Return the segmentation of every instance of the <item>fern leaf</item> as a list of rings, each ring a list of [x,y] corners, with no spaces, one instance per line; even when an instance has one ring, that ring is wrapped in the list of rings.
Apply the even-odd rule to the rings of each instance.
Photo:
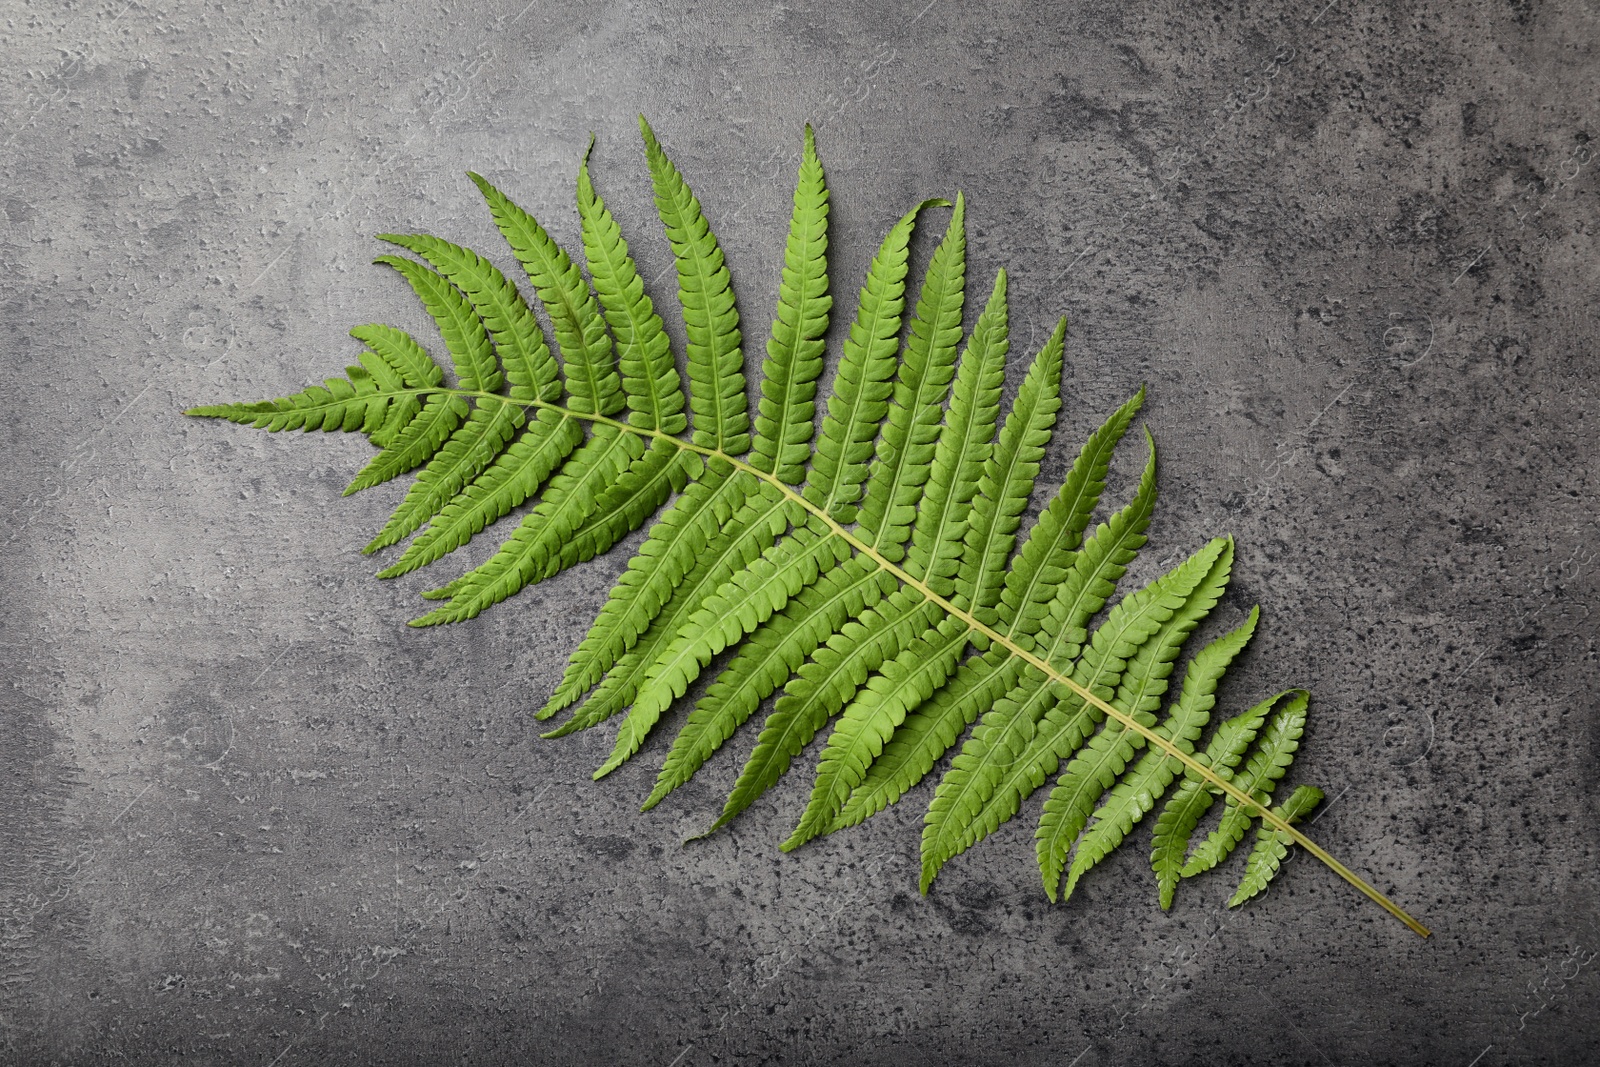
[[[944,863],[984,837],[1016,813],[1023,798],[1056,770],[1060,760],[1075,752],[1103,713],[1073,693],[1056,696],[1056,688],[1033,667],[1026,667],[1022,682],[986,714],[938,787],[924,822],[922,888],[924,892]],[[1098,630],[1072,674],[1075,682],[1105,700],[1113,700],[1127,662],[1184,606],[1191,593],[1203,582],[1228,542],[1218,539],[1154,582],[1121,601]]]
[[[1157,496],[1155,471],[1157,458],[1154,442],[1146,431],[1147,461],[1133,500],[1099,528],[1072,558],[1072,563],[1050,600],[1048,614],[1038,622],[1039,631],[1035,646],[1049,663],[1067,667],[1079,657],[1088,638],[1086,623],[1099,612],[1145,541]],[[1037,618],[1030,613],[1026,619]]]
[[[908,715],[855,791],[830,830],[861,821],[896,800],[930,770],[966,726],[1018,684],[1023,670],[1022,661],[1005,654],[968,661],[933,697]],[[1058,637],[1077,635],[1077,640],[1050,644],[1050,661],[1068,667],[1081,648],[1082,626],[1102,606],[1142,544],[1156,497],[1154,442],[1134,499],[1096,532],[1073,558],[1072,568],[1058,590],[1053,632]],[[1019,429],[996,469],[1013,473],[1031,463],[1026,450],[1042,446],[1022,444],[1049,432],[1055,415],[1041,416],[1025,392],[1021,392],[1007,423]],[[995,608],[1004,584],[998,579],[974,581],[974,588],[983,599],[972,605],[975,616],[982,607]],[[1000,524],[990,524],[978,544],[989,546],[996,538],[1006,543],[1003,550],[1009,554],[1011,534]],[[1021,488],[1024,501],[1033,476],[1007,473],[1003,480]],[[1044,379],[1051,363],[1048,343],[1033,366]],[[1004,482],[993,471],[985,476],[990,487]],[[969,560],[974,539],[968,534]],[[979,523],[979,512],[974,511],[974,527]]]
[[[440,386],[444,380],[443,371],[425,348],[406,332],[397,328],[380,324],[369,324],[355,327],[349,331],[351,336],[361,341],[399,374],[408,388],[423,389]]]
[[[526,420],[522,408],[517,405],[491,400],[482,402],[450,436],[420,471],[401,502],[380,531],[361,551],[369,554],[394,544],[408,536],[433,517],[496,459]]]
[[[439,385],[443,380],[442,370],[410,336],[391,327],[373,325],[352,329],[352,335],[368,344],[369,350],[358,357],[358,365],[347,367],[345,379],[328,379],[323,386],[313,386],[300,392],[272,400],[193,407],[184,412],[189,416],[217,418],[275,432],[287,430],[361,431],[367,433],[377,445],[384,446],[420,411],[421,403],[411,391]]]
[[[1136,749],[1143,747],[1145,739],[1116,719],[1107,719],[1101,729],[1071,759],[1046,801],[1036,835],[1036,851],[1047,895],[1054,901],[1068,850],[1086,824],[1093,808],[1126,768]],[[1153,727],[1174,663],[1186,640],[1222,597],[1231,569],[1234,548],[1230,539],[1202,579],[1171,618],[1126,663],[1112,706],[1146,727]],[[1099,718],[1099,710],[1085,706],[1085,712]]]
[[[392,565],[377,573],[380,578],[393,578],[427,565],[453,551],[536,493],[553,471],[578,447],[584,436],[578,419],[547,409],[538,410],[523,432],[483,471],[446,504]]]
[[[651,806],[689,778],[779,684],[790,681],[761,732],[763,740],[774,735],[780,724],[797,718],[826,720],[832,709],[827,708],[828,685],[819,683],[819,674],[864,674],[872,665],[858,663],[858,657],[820,649],[825,640],[835,643],[866,632],[879,633],[902,622],[920,598],[904,591],[880,603],[881,598],[894,591],[894,580],[871,560],[858,555],[821,575],[815,584],[803,590],[764,625],[754,631],[693,712],[670,753],[646,806]],[[720,817],[707,835],[727,823],[781,776],[798,747],[780,756],[759,740]],[[855,651],[871,651],[872,641],[857,641]],[[802,747],[818,727],[814,722],[798,745]]]
[[[956,580],[956,595],[980,621],[992,627],[999,621],[996,607],[1004,582],[1004,571],[1014,546],[1022,513],[1032,492],[1043,453],[1051,438],[1061,406],[1060,391],[1065,324],[1063,318],[1031,364],[1002,428],[998,441],[985,465],[977,493],[987,506],[974,511],[965,536],[965,549]]]
[[[378,323],[354,327],[350,332],[352,336],[361,341],[400,377],[407,390],[421,390],[441,386],[444,380],[442,370],[426,350],[404,331]],[[423,398],[412,391],[393,397],[383,426],[370,434],[370,440],[381,449],[389,447],[423,408]]]
[[[1228,907],[1237,907],[1263,892],[1278,872],[1292,842],[1282,830],[1265,824],[1258,830],[1257,841],[1247,861],[1245,873],[1234,895],[1229,901]],[[1275,814],[1291,824],[1297,823],[1320,803],[1325,794],[1315,786],[1303,785],[1296,789],[1285,803],[1273,809]]]
[[[1094,814],[1094,821],[1076,845],[1062,898],[1066,900],[1081,877],[1117,848],[1132,829],[1155,806],[1182,768],[1178,759],[1152,748],[1120,779]],[[1253,608],[1245,624],[1211,642],[1190,660],[1177,702],[1157,732],[1190,755],[1208,721],[1215,702],[1215,690],[1225,671],[1250,640],[1259,618],[1259,609]],[[1054,860],[1055,874],[1047,866],[1045,842],[1041,836],[1037,851],[1048,894],[1059,884],[1059,860]]]
[[[826,268],[829,197],[824,171],[816,154],[813,131],[808,123],[805,132],[805,146],[793,199],[793,208],[776,314],[766,349],[750,464],[794,486],[802,481],[814,430],[816,383],[823,369],[824,341],[832,305]]]
[[[492,339],[510,387],[507,394],[514,400],[540,400],[552,403],[560,399],[562,391],[559,370],[534,315],[510,281],[497,268],[471,250],[426,234],[380,234],[378,238],[414,253],[431,264],[437,273],[462,292]]]
[[[1015,561],[1007,573],[997,613],[1002,631],[1026,648],[1033,648],[1035,636],[1043,626],[1055,594],[1070,573],[1085,530],[1101,495],[1112,454],[1144,400],[1143,388],[1093,433],[1081,450],[1061,488],[1029,532]]]
[[[1287,702],[1268,719],[1244,768],[1233,776],[1232,782],[1243,792],[1262,804],[1269,799],[1277,782],[1291,765],[1305,726],[1309,694],[1297,690]],[[1221,822],[1191,855],[1181,871],[1182,877],[1191,877],[1214,867],[1229,856],[1242,839],[1254,814],[1229,796]]]
[[[587,150],[579,171],[577,199],[583,247],[594,288],[614,336],[631,425],[668,434],[678,434],[687,427],[683,387],[662,322],[644,288],[618,224],[595,190],[589,174]]]
[[[565,373],[569,407],[580,413],[611,416],[623,408],[626,402],[612,356],[612,341],[591,290],[568,255],[550,237],[540,224],[480,175],[468,173],[485,198],[495,224],[528,275],[550,318]]]
[[[961,734],[982,712],[1011,689],[1023,663],[1008,654],[995,653],[960,664],[948,681],[914,709],[894,732],[880,755],[874,760],[830,827],[830,831],[857,824],[898,800],[904,793],[922,780]]]
[[[1007,822],[1047,778],[1055,779],[1038,821],[1034,845],[1047,895],[1069,894],[1162,801],[1150,857],[1166,909],[1180,880],[1220,863],[1258,818],[1263,823],[1231,907],[1263,892],[1296,842],[1423,936],[1423,926],[1292,828],[1323,796],[1308,785],[1269,809],[1305,729],[1307,694],[1293,689],[1221,724],[1197,754],[1224,673],[1252,637],[1259,615],[1194,655],[1171,702],[1168,680],[1187,640],[1220,600],[1233,564],[1232,540],[1220,538],[1101,615],[1145,540],[1156,498],[1154,441],[1133,499],[1090,533],[1111,460],[1145,401],[1142,388],[1094,431],[1024,537],[1020,528],[1063,405],[1064,318],[1032,361],[997,433],[1010,329],[1003,269],[963,345],[966,274],[965,199],[923,201],[888,229],[863,282],[819,425],[816,408],[833,305],[827,268],[831,196],[809,125],[794,188],[781,280],[754,413],[747,408],[739,310],[724,253],[694,194],[642,116],[639,120],[653,196],[674,259],[688,378],[681,376],[661,315],[590,172],[593,136],[576,172],[581,265],[538,222],[482,177],[472,174],[498,229],[534,287],[529,297],[478,252],[426,234],[381,234],[397,253],[376,260],[402,274],[440,330],[454,378],[405,332],[373,324],[351,330],[367,347],[344,374],[274,400],[193,408],[190,413],[271,429],[363,431],[377,448],[346,493],[414,471],[415,479],[366,552],[413,540],[379,576],[394,577],[437,561],[519,507],[520,522],[487,561],[422,596],[439,603],[413,625],[460,621],[544,578],[604,552],[660,512],[536,718],[574,708],[548,738],[590,727],[625,712],[599,779],[640,750],[652,728],[716,659],[719,667],[675,737],[645,808],[690,779],[775,690],[782,688],[711,833],[756,801],[831,719],[809,798],[783,851],[883,810],[920,782],[975,723],[932,792],[921,839],[923,893],[946,862]],[[909,245],[923,210],[953,208],[908,312]],[[1227,796],[1217,827],[1189,854],[1196,827],[1219,795]]]
[[[817,652],[813,660],[800,667],[766,720],[755,747],[734,786],[718,819],[699,837],[708,836],[735,818],[781,777],[799,753],[883,657],[883,645],[891,632],[898,631],[907,639],[920,628],[912,614],[920,597],[904,590],[878,610],[863,614],[858,622],[847,623],[829,639],[827,648],[819,649],[814,635],[807,643]]]
[[[936,626],[908,644],[861,688],[839,717],[819,762],[810,800],[790,838],[780,848],[786,852],[833,828],[834,820],[912,709],[926,700],[951,676],[970,635],[965,623],[947,616]]]
[[[466,299],[440,274],[411,260],[391,255],[380,255],[373,262],[391,266],[404,277],[435,321],[452,359],[461,389],[474,392],[495,392],[500,389],[503,379],[486,329]]]
[[[651,668],[619,733],[613,752],[594,776],[603,777],[633,755],[665,709],[684,692],[711,658],[752,631],[785,606],[791,598],[816,581],[820,573],[850,558],[849,548],[826,533],[827,529],[813,519],[811,524],[773,546],[757,560],[733,576],[698,609]]]
[[[946,203],[929,199],[911,210],[890,229],[875,255],[859,296],[857,314],[844,344],[804,491],[806,500],[841,523],[852,523],[856,517],[856,506],[874,449],[873,442],[893,391],[890,381],[895,369],[895,354],[902,321],[910,239],[918,216],[925,208]]]
[[[381,431],[385,421],[393,394],[404,388],[401,378],[384,361],[369,353],[362,353],[360,365],[347,367],[347,378],[326,379],[324,386],[313,386],[294,394],[271,400],[202,406],[186,409],[185,415],[217,418],[274,432],[289,430],[360,431],[370,434]]]
[[[691,410],[694,416],[693,443],[736,457],[749,449],[749,424],[737,308],[723,254],[691,190],[661,148],[646,120],[639,116],[658,211],[675,258],[686,331]]]
[[[1216,795],[1204,780],[1190,772],[1181,780],[1158,818],[1154,829],[1151,862],[1157,877],[1162,910],[1169,910],[1183,868],[1193,831],[1212,804]],[[1274,706],[1297,691],[1281,693],[1222,723],[1198,760],[1226,781],[1230,778]]]
[[[683,629],[712,595],[724,587],[730,578],[756,562],[786,530],[799,511],[781,492],[763,483],[750,489],[747,500],[721,528],[715,545],[696,555],[693,567],[667,595],[667,599],[631,647],[619,657],[600,684],[571,719],[544,737],[558,737],[599,724],[632,704],[651,671]]]
[[[546,566],[572,534],[595,510],[605,489],[646,451],[639,437],[602,423],[587,442],[575,451],[549,483],[538,503],[491,559],[442,588],[425,595],[432,599],[450,598],[447,604],[411,622],[412,626],[427,626],[469,619],[549,573]]]
[[[925,581],[936,594],[947,598],[956,597],[955,580],[970,515],[985,465],[993,451],[1006,352],[1006,274],[1001,270],[961,358],[945,421],[941,429],[923,497],[916,510],[906,570],[912,577]]]
[[[681,490],[689,480],[699,477],[703,470],[703,462],[698,455],[680,449],[670,441],[653,439],[644,453],[599,495],[590,514],[549,559],[545,571],[534,580],[541,580],[605,551],[648,519],[668,497]]]
[[[931,807],[928,818],[942,823],[949,817],[963,827],[986,799],[993,782],[970,780],[974,770],[987,767],[992,755],[1008,761],[1019,753],[1034,722],[1047,705],[1041,696],[1044,676],[1005,653],[995,659],[978,659],[958,673],[956,681],[968,670],[981,675],[1004,674],[1004,686],[976,708],[962,700],[942,708],[942,693],[935,695],[936,705],[928,710],[935,720],[925,729],[920,722],[921,711],[906,722],[915,732],[915,767],[927,760],[926,742],[949,735],[944,746],[952,744],[956,710],[966,714],[966,723],[988,708],[983,720],[935,791],[958,794],[970,785],[982,795],[971,800],[972,809],[949,807],[937,817]],[[1084,624],[1101,608],[1141,546],[1156,497],[1154,446],[1147,433],[1150,453],[1134,499],[1106,523],[1102,524],[1073,560],[1072,568],[1059,588],[1049,621],[1056,623],[1046,662],[1067,670],[1081,651]],[[1027,436],[1019,431],[1009,456],[1023,455],[1023,460],[1005,458],[1000,469],[1009,472],[1026,462]],[[992,607],[1001,595],[1002,582],[977,578],[973,584]],[[927,825],[924,832],[925,847],[935,854],[948,847],[937,843],[942,831]],[[1012,730],[1004,753],[992,753],[994,743]],[[909,787],[902,774],[888,781],[902,792]],[[985,538],[1010,538],[998,523]],[[1012,416],[1026,409],[1021,392]],[[965,685],[976,690],[980,679],[968,678]],[[940,749],[923,769],[925,773],[944,750]],[[1034,366],[1048,366],[1050,361],[1041,359]]]
[[[707,473],[691,483],[652,529],[612,591],[592,627],[571,658],[559,686],[537,717],[543,719],[572,704],[593,687],[653,623],[707,548],[755,489],[754,479],[731,468],[726,461],[713,459],[707,465]]]
[[[892,563],[902,559],[940,436],[940,418],[953,375],[961,334],[965,287],[965,202],[959,193],[946,234],[931,257],[913,316],[888,411],[877,441],[876,455],[868,475],[859,517],[861,538]]]
[[[382,451],[365,465],[344,491],[345,496],[385,482],[414,469],[436,454],[471,412],[468,402],[456,395],[434,394],[428,397],[417,414],[406,422],[403,428],[393,435]]]

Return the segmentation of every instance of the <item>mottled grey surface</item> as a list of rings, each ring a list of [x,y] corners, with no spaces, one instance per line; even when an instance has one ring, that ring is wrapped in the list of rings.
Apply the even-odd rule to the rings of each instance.
[[[582,1063],[605,1064],[1534,1064],[1597,1059],[1595,459],[1594,367],[1600,11],[1593,2],[1039,3],[780,7],[562,4],[6,2],[0,92],[6,381],[0,788],[0,1061],[10,1064]],[[338,370],[358,349],[345,330],[374,319],[431,330],[405,286],[369,261],[381,230],[425,229],[489,250],[498,241],[464,170],[482,170],[572,240],[571,178],[591,129],[598,175],[650,278],[669,266],[649,204],[633,116],[643,109],[694,184],[729,253],[751,339],[769,322],[801,124],[813,120],[835,194],[835,276],[844,312],[882,229],[918,196],[967,193],[975,280],[1010,269],[1019,346],[1070,313],[1067,438],[1077,439],[1142,381],[1162,451],[1163,502],[1139,577],[1221,531],[1238,536],[1237,581],[1216,628],[1260,602],[1264,630],[1221,694],[1232,708],[1293,682],[1317,694],[1297,778],[1328,788],[1319,839],[1434,927],[1426,943],[1303,858],[1255,906],[1221,910],[1239,868],[1185,885],[1170,915],[1156,909],[1143,832],[1061,907],[1043,906],[1025,818],[952,863],[926,900],[915,894],[916,842],[929,787],[866,826],[785,857],[775,849],[804,801],[804,771],[711,841],[678,847],[711,817],[752,738],[742,734],[694,784],[646,816],[636,813],[667,739],[602,784],[589,781],[610,732],[541,743],[530,720],[626,557],[621,549],[459,627],[408,631],[428,575],[381,584],[358,551],[402,489],[338,496],[368,449],[361,439],[269,435],[178,415],[193,403],[279,394]],[[1138,447],[1119,459],[1111,492],[1128,493]],[[1074,441],[1061,439],[1044,472],[1059,481]]]

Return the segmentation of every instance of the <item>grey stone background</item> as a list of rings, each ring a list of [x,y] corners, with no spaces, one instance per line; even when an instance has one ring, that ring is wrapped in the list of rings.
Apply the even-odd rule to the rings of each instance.
[[[1599,1060],[1596,903],[1595,318],[1600,9],[1592,2],[1060,3],[762,6],[394,3],[7,2],[0,5],[5,370],[0,721],[0,1062],[19,1064],[573,1063],[616,1064],[1534,1064]],[[609,731],[541,743],[530,719],[627,556],[620,548],[462,626],[411,632],[428,574],[384,584],[359,552],[402,486],[340,498],[367,445],[334,435],[279,437],[179,416],[192,403],[277,395],[337,371],[359,350],[345,330],[371,320],[432,329],[398,278],[368,263],[379,231],[415,228],[495,251],[499,240],[463,171],[482,170],[572,240],[572,177],[591,130],[598,178],[650,278],[670,265],[650,208],[634,118],[643,109],[696,188],[729,254],[753,348],[769,323],[801,125],[813,121],[834,192],[834,280],[843,315],[881,232],[915,197],[968,194],[975,286],[1009,268],[1019,351],[1069,313],[1068,412],[1044,478],[1059,481],[1078,439],[1142,381],[1162,453],[1163,501],[1138,578],[1222,531],[1238,536],[1237,582],[1214,627],[1261,603],[1264,628],[1221,694],[1234,709],[1292,682],[1314,690],[1312,728],[1294,776],[1329,790],[1317,836],[1435,929],[1424,942],[1306,859],[1248,909],[1224,910],[1241,857],[1158,911],[1142,832],[1060,908],[1043,904],[1025,818],[951,864],[926,900],[915,894],[915,849],[929,786],[870,824],[785,857],[775,849],[805,799],[805,769],[714,840],[678,847],[713,815],[752,739],[743,733],[694,783],[650,815],[637,814],[667,736],[608,781],[590,782]],[[1141,457],[1133,445],[1115,468],[1111,494],[1125,497]]]

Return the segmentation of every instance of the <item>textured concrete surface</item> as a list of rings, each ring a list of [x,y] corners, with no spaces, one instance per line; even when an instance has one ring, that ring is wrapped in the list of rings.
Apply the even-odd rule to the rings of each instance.
[[[373,3],[6,2],[0,5],[5,364],[0,722],[0,1061],[10,1064],[328,1063],[1525,1064],[1597,1060],[1595,462],[1597,8],[1584,0],[1209,5],[1174,1],[790,6]],[[364,441],[266,434],[179,417],[191,403],[279,394],[336,371],[358,350],[345,330],[367,320],[430,328],[398,279],[368,264],[377,231],[420,228],[491,250],[498,241],[463,171],[484,171],[572,239],[572,175],[591,129],[598,176],[650,277],[669,266],[650,209],[633,119],[644,109],[696,187],[729,252],[751,338],[769,321],[801,123],[814,120],[835,196],[835,281],[845,311],[881,230],[916,197],[967,192],[975,278],[1010,268],[1019,345],[1071,314],[1067,438],[1077,439],[1142,381],[1163,456],[1163,502],[1139,576],[1221,531],[1238,536],[1237,582],[1216,626],[1261,603],[1264,630],[1222,693],[1233,708],[1292,682],[1317,695],[1297,776],[1330,792],[1316,835],[1437,931],[1424,943],[1307,859],[1243,912],[1222,910],[1237,870],[1187,885],[1170,915],[1156,909],[1142,833],[1060,909],[1043,906],[1024,819],[951,864],[928,899],[916,896],[913,866],[926,791],[865,827],[785,858],[775,849],[805,799],[803,771],[714,840],[679,848],[713,813],[752,739],[745,735],[667,805],[637,814],[666,738],[607,782],[590,782],[607,731],[540,743],[529,720],[626,557],[620,550],[457,628],[408,631],[428,576],[382,584],[358,551],[401,487],[340,499]],[[1139,455],[1128,448],[1111,491],[1126,495]],[[1060,441],[1045,474],[1059,480],[1074,442]]]

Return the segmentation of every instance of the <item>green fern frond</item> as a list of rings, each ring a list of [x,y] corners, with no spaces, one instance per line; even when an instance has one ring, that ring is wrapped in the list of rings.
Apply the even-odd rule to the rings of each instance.
[[[790,485],[801,483],[814,431],[816,383],[824,366],[825,342],[832,304],[826,267],[829,196],[823,168],[817,156],[812,128],[808,123],[796,187],[776,313],[766,349],[750,464]]]
[[[589,175],[587,151],[579,171],[577,204],[581,222],[581,235],[589,272],[597,297],[615,338],[622,383],[630,411],[628,422],[634,426],[667,434],[681,433],[687,426],[683,388],[663,324],[643,286],[621,230],[595,189]]]
[[[1062,898],[1069,896],[1080,878],[1120,845],[1127,835],[1159,801],[1183,767],[1179,761],[1158,750],[1150,750],[1122,777],[1094,814],[1094,821],[1076,845]],[[1259,608],[1253,608],[1245,624],[1213,641],[1190,660],[1177,703],[1157,731],[1191,754],[1215,707],[1215,690],[1225,672],[1253,635],[1259,616]],[[1036,850],[1047,894],[1054,900],[1067,841],[1051,839],[1041,822]]]
[[[1160,906],[1165,910],[1169,909],[1185,864],[1191,838],[1195,828],[1210,808],[1215,798],[1211,782],[1197,774],[1188,771],[1167,802],[1154,828],[1151,864],[1157,876]],[[1280,701],[1297,698],[1301,691],[1289,690],[1268,699],[1220,725],[1206,749],[1195,761],[1221,780],[1229,780],[1271,711]]]
[[[441,277],[461,292],[492,339],[510,387],[506,395],[515,400],[538,399],[553,402],[559,399],[562,391],[558,368],[535,317],[513,285],[494,265],[471,250],[426,234],[380,234],[378,238],[410,251],[428,262]]]
[[[803,494],[807,502],[840,523],[853,523],[860,493],[874,449],[873,442],[893,391],[894,357],[901,328],[910,239],[918,216],[923,210],[946,203],[941,200],[927,200],[910,210],[894,225],[881,243],[859,295],[857,313],[845,342]]]
[[[1305,727],[1309,694],[1300,690],[1272,714],[1261,731],[1244,769],[1233,775],[1232,780],[1240,791],[1263,803],[1269,798],[1276,785],[1292,763]],[[1181,872],[1182,877],[1191,877],[1214,867],[1227,857],[1241,841],[1254,814],[1229,796],[1221,821],[1188,859]]]
[[[1245,873],[1237,890],[1228,903],[1228,907],[1237,907],[1263,892],[1277,874],[1292,842],[1288,835],[1275,827],[1264,825],[1258,830],[1257,841],[1247,861]],[[1291,825],[1297,823],[1320,803],[1324,796],[1323,791],[1313,786],[1299,786],[1285,803],[1273,809],[1274,813]]]
[[[710,545],[697,556],[693,566],[657,610],[655,616],[633,646],[620,656],[599,685],[570,721],[545,736],[556,737],[597,725],[632,705],[659,658],[664,655],[678,634],[725,583],[761,558],[774,544],[799,513],[792,502],[766,484],[751,490],[745,503],[719,529],[713,549]]]
[[[675,257],[679,288],[679,300],[685,322],[694,443],[736,457],[749,449],[749,426],[738,313],[724,256],[698,202],[641,114],[639,121],[658,210]]]
[[[1073,691],[1060,694],[1057,684],[1031,668],[1025,671],[1023,681],[989,711],[938,787],[924,822],[922,888],[924,892],[944,863],[977,842],[1017,812],[1022,801],[1081,746],[1105,713],[1097,704],[1084,699],[1080,692],[1089,692],[1128,716],[1133,710],[1116,704],[1117,689],[1131,660],[1176,617],[1186,613],[1189,599],[1211,574],[1217,561],[1232,545],[1219,538],[1153,583],[1123,599],[1110,613],[1072,669]]]
[[[714,831],[779,782],[829,720],[807,804],[783,851],[869,818],[912,790],[976,723],[936,786],[924,821],[922,890],[946,863],[1019,813],[1032,792],[1060,772],[1040,815],[1035,847],[1047,894],[1071,890],[1158,804],[1152,859],[1165,909],[1179,880],[1213,866],[1235,848],[1254,818],[1263,824],[1234,905],[1265,889],[1292,845],[1300,845],[1419,933],[1427,931],[1294,826],[1322,795],[1308,786],[1270,806],[1304,731],[1307,695],[1294,689],[1222,724],[1197,754],[1222,675],[1252,636],[1258,615],[1194,655],[1164,721],[1156,721],[1182,648],[1219,601],[1233,565],[1232,540],[1220,539],[1101,614],[1145,540],[1157,494],[1154,440],[1131,501],[1092,528],[1114,452],[1144,404],[1142,389],[1095,429],[1030,529],[1021,528],[1059,418],[1084,416],[1063,403],[1064,318],[1033,359],[997,432],[1010,336],[1005,271],[966,334],[966,199],[926,199],[892,225],[873,258],[816,424],[832,304],[827,266],[831,198],[811,127],[806,127],[775,310],[752,422],[732,273],[700,203],[643,118],[639,120],[651,188],[673,257],[686,340],[687,392],[660,313],[590,172],[593,138],[577,167],[576,202],[585,273],[534,218],[479,175],[470,175],[532,289],[528,296],[485,255],[427,234],[383,234],[402,254],[377,259],[402,275],[437,325],[455,380],[407,333],[376,324],[351,331],[365,346],[345,375],[275,400],[191,408],[190,413],[268,429],[363,431],[377,449],[347,493],[416,471],[402,502],[366,550],[376,552],[412,539],[379,576],[391,578],[431,565],[520,508],[516,526],[487,561],[422,596],[440,603],[413,625],[462,621],[651,525],[537,718],[573,709],[551,738],[622,718],[600,778],[637,753],[652,730],[715,661],[720,667],[679,728],[644,807],[659,805],[777,693]],[[923,211],[953,208],[907,315],[910,242]],[[1189,840],[1216,796],[1227,797],[1218,827],[1188,856]]]
[[[961,338],[965,285],[965,212],[963,198],[958,194],[946,234],[936,249],[927,268],[899,364],[887,415],[877,439],[876,455],[868,473],[858,520],[861,539],[886,559],[900,562],[935,455],[945,400],[955,372],[955,361]]]
[[[1053,900],[1068,849],[1084,828],[1092,810],[1126,768],[1135,750],[1143,747],[1143,738],[1127,729],[1118,720],[1108,719],[1097,733],[1073,755],[1047,799],[1036,834],[1038,857],[1048,896]],[[1203,580],[1188,594],[1178,611],[1140,648],[1123,669],[1113,705],[1147,726],[1155,726],[1155,710],[1160,706],[1173,665],[1188,637],[1222,597],[1231,570],[1233,549],[1231,540],[1217,557]],[[1084,711],[1092,715],[1098,710],[1086,705]]]

